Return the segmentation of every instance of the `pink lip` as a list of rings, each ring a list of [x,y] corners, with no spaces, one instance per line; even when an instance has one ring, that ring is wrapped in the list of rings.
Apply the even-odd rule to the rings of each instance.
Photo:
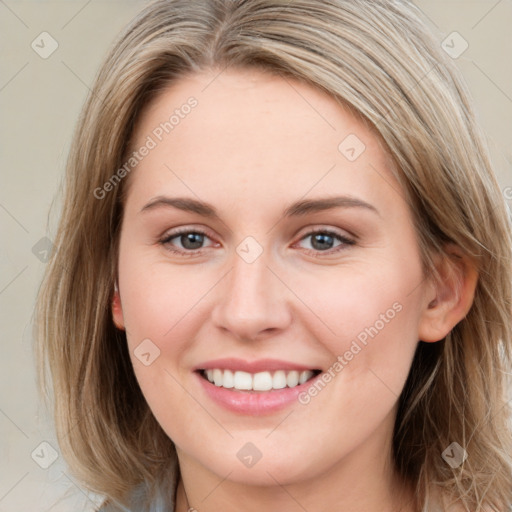
[[[241,359],[231,358],[224,358],[205,362],[196,366],[195,370],[219,369],[235,371],[244,371],[250,373],[254,373],[266,371],[275,371],[279,370],[290,371],[301,371],[319,369],[314,367],[273,359],[262,359],[250,362]]]
[[[320,377],[321,373],[304,383],[293,388],[284,388],[279,390],[261,391],[243,391],[225,388],[216,386],[203,377],[201,371],[194,371],[195,375],[207,396],[218,405],[228,410],[239,414],[256,416],[274,413],[298,402],[298,395],[306,390]],[[247,363],[243,367],[238,360],[236,365],[231,364],[234,360],[218,360],[200,367],[202,369],[211,369],[215,368],[246,371],[253,373],[263,369],[269,370],[269,360],[252,363]],[[305,370],[309,368],[299,365],[274,361],[272,365],[277,369],[290,370]]]

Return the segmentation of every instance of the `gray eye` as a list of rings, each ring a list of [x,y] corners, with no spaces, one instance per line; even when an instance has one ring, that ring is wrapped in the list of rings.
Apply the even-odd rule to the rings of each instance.
[[[317,250],[322,250],[331,249],[334,242],[334,237],[326,233],[317,233],[310,235],[307,237],[311,237],[312,243],[313,248]]]
[[[192,232],[187,233],[179,235],[173,238],[179,238],[182,244],[183,248],[193,250],[199,249],[204,240],[203,239],[205,235],[200,233]]]

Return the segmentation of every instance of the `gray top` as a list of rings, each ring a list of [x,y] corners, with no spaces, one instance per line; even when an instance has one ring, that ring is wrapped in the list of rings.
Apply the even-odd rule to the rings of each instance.
[[[162,492],[158,493],[150,504],[147,503],[148,489],[145,483],[141,484],[133,490],[130,501],[127,507],[119,503],[110,502],[102,505],[97,512],[174,512],[175,508],[176,494],[179,477],[179,471],[174,471],[172,479],[168,486],[162,486]]]

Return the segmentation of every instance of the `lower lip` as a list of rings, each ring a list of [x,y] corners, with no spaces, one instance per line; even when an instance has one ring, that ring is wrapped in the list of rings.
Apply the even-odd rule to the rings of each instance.
[[[298,402],[298,395],[309,388],[320,376],[320,374],[304,383],[293,388],[284,388],[279,390],[263,391],[243,391],[225,388],[216,386],[196,372],[196,375],[207,395],[215,402],[219,405],[231,411],[242,414],[249,415],[258,415],[269,414],[284,409],[290,405]]]

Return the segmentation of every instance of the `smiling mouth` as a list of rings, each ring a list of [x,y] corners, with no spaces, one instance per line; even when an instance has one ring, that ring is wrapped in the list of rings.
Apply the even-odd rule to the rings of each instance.
[[[267,371],[255,373],[251,373],[243,371],[235,371],[218,369],[199,370],[199,374],[208,381],[218,387],[240,391],[267,391],[278,390],[286,388],[294,388],[307,382],[321,373],[321,370],[309,370],[299,371],[295,370],[291,371],[279,370],[271,372]]]

